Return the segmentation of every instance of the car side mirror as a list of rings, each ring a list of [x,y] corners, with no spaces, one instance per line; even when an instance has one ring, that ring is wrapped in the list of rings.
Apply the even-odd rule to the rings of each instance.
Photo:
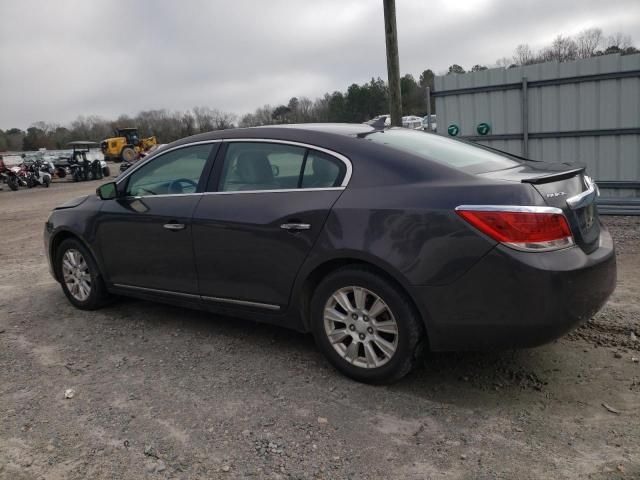
[[[97,188],[96,192],[99,198],[103,200],[108,200],[113,199],[117,197],[117,186],[115,182],[110,182],[105,184],[104,184]]]

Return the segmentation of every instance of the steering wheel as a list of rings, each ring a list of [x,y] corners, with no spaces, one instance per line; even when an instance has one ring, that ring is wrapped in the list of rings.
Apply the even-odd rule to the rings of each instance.
[[[168,192],[174,194],[178,194],[185,193],[184,190],[183,184],[187,184],[188,187],[193,187],[194,193],[197,188],[197,183],[190,179],[185,178],[181,178],[176,180],[171,181],[168,187]],[[187,193],[192,193],[191,191]]]

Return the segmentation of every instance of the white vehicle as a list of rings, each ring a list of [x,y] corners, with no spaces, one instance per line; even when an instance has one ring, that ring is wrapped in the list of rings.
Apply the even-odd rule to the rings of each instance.
[[[437,124],[436,121],[436,114],[432,114],[430,117],[431,117],[431,131],[436,131]],[[422,126],[423,130],[427,130],[429,129],[428,122],[429,124],[429,116],[425,116],[422,120]]]
[[[404,128],[417,129],[422,129],[423,127],[423,118],[418,116],[410,115],[412,116],[406,116],[402,117],[402,125]]]
[[[422,129],[422,117],[416,116],[403,116],[402,119],[402,127],[406,128],[417,129]],[[382,118],[386,119],[385,120],[385,127],[390,127],[391,123],[390,114],[381,114],[373,118],[370,122],[374,122]]]

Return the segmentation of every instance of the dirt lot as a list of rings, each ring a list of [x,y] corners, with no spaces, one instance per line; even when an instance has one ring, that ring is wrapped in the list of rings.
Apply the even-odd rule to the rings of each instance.
[[[277,478],[423,479],[640,478],[640,362],[640,247],[640,218],[604,217],[618,243],[619,278],[617,290],[607,306],[588,325],[553,344],[531,350],[488,354],[442,354],[426,356],[424,364],[396,386],[374,387],[352,382],[332,370],[316,349],[310,337],[274,327],[139,301],[122,300],[98,312],[82,312],[72,308],[48,273],[42,245],[43,224],[51,207],[75,196],[93,191],[97,182],[55,184],[49,189],[0,191],[0,479],[175,478],[188,479]],[[65,389],[75,389],[73,398],[65,399]]]

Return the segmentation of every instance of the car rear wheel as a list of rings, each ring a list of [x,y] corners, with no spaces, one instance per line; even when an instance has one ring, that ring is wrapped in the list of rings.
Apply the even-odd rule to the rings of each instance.
[[[411,371],[423,333],[422,321],[405,294],[389,281],[369,269],[361,267],[346,267],[332,273],[319,284],[311,303],[312,327],[316,343],[334,367],[353,379],[368,383],[390,383],[398,380]]]
[[[90,253],[82,243],[73,237],[63,241],[56,252],[56,264],[63,291],[71,303],[79,309],[92,310],[100,308],[109,297],[96,264]]]

